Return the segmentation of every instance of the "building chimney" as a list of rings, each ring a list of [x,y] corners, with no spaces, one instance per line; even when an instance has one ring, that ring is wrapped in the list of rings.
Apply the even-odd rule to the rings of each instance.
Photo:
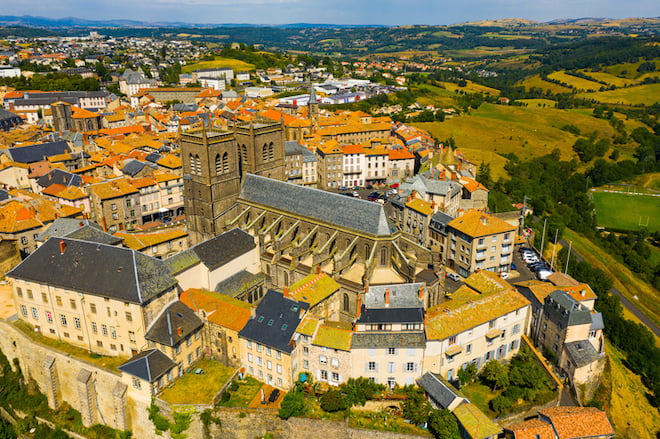
[[[320,264],[316,266],[316,274],[318,274],[316,275],[321,274],[321,266]]]
[[[364,283],[365,287],[365,294],[368,294],[369,292],[369,281],[365,281]]]
[[[390,303],[390,290],[388,289],[386,289],[384,295],[384,297],[385,307],[389,307]]]
[[[291,297],[290,296],[290,288],[287,286],[286,285],[283,289],[283,296],[287,298]]]
[[[424,285],[421,285],[418,291],[418,296],[419,300],[423,300],[424,296],[425,289]]]
[[[60,254],[63,255],[66,249],[66,242],[64,240],[60,240],[59,244],[60,250]]]
[[[177,334],[179,337],[183,336],[183,328],[181,327],[177,327]]]
[[[480,220],[483,225],[487,225],[488,221],[488,219],[486,215],[482,215],[480,219]]]
[[[361,315],[362,300],[360,295],[359,293],[357,297],[356,310],[356,319],[359,320]]]
[[[580,291],[580,295],[583,297],[587,296],[586,295],[586,290],[584,289]]]

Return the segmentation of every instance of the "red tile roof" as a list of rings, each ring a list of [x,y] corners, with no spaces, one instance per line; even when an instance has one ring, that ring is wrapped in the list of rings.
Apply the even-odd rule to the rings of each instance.
[[[614,431],[605,412],[593,407],[551,407],[539,411],[540,414],[549,418],[553,426],[557,433],[559,439],[583,438],[595,436],[607,436],[614,435]]]

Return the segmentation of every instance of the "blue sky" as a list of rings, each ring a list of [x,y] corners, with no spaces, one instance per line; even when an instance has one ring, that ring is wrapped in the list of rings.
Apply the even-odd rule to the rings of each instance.
[[[515,17],[541,21],[564,18],[599,17],[615,18],[660,16],[660,1],[656,0],[416,0],[139,0],[23,0],[18,1],[0,0],[0,15],[36,15],[54,18],[73,17],[92,19],[130,19],[142,21],[182,21],[194,23],[233,23],[280,24],[304,22],[311,23],[406,25],[413,24],[427,24],[446,25],[479,20]]]

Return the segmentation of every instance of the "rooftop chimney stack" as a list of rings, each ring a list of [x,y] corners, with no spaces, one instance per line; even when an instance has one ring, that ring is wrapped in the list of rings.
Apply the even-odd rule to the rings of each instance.
[[[384,295],[384,297],[385,307],[389,307],[390,303],[390,290],[388,289],[386,289]]]
[[[66,249],[66,242],[64,240],[60,240],[59,244],[60,248],[60,254],[63,255]]]
[[[287,286],[286,285],[283,289],[283,296],[287,298],[291,297],[290,296],[290,288]]]
[[[360,295],[359,293],[357,297],[356,310],[356,319],[359,320],[361,315],[362,300]]]

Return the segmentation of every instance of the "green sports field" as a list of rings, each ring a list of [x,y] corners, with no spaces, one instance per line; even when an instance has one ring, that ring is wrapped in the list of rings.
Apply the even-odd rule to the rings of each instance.
[[[595,207],[597,224],[600,226],[624,230],[638,230],[646,226],[651,232],[660,230],[660,197],[656,197],[648,195],[631,195],[619,193],[605,192],[593,192],[593,200]]]

